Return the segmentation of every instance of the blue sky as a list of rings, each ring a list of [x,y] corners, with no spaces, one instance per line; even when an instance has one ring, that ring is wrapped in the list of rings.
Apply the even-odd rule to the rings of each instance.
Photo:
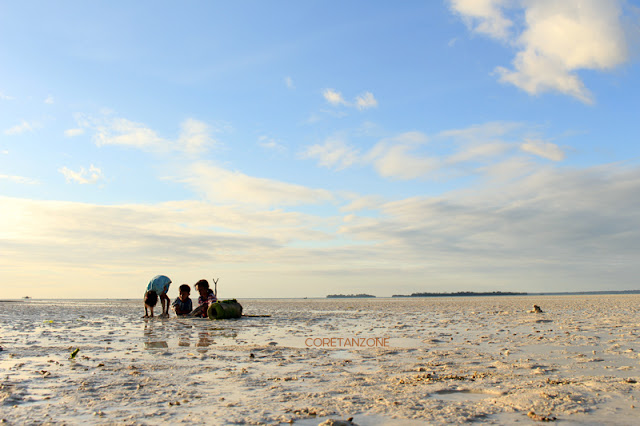
[[[172,297],[180,284],[219,276],[222,297],[312,297],[335,293],[404,294],[419,291],[552,291],[637,289],[640,272],[639,64],[640,6],[632,1],[566,0],[449,0],[389,2],[204,1],[170,2],[0,1],[0,269],[2,277],[0,297],[139,298],[151,276],[162,273],[173,278]]]

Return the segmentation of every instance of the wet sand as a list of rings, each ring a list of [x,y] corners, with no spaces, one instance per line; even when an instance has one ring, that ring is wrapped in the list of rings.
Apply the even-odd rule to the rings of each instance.
[[[562,424],[635,424],[640,394],[640,329],[640,295],[599,295],[595,296],[525,296],[387,299],[240,300],[247,314],[272,316],[220,321],[197,319],[140,319],[144,309],[139,301],[31,301],[0,302],[0,419],[9,424],[157,424],[161,422],[219,424],[282,424],[318,425],[328,419],[348,419],[359,425],[396,425],[466,423],[507,424],[554,420]],[[543,313],[529,312],[538,304]]]

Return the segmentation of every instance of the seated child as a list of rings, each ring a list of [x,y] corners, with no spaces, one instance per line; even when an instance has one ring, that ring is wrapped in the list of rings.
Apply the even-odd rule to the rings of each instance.
[[[192,310],[192,302],[190,298],[190,288],[188,284],[184,284],[179,287],[179,297],[176,298],[172,305],[175,312],[177,316],[188,315]]]
[[[197,282],[195,286],[198,291],[200,295],[198,302],[199,306],[190,315],[201,317],[207,317],[207,312],[209,304],[214,303],[217,301],[216,297],[212,290],[209,288],[209,284],[207,280],[202,279]]]
[[[171,283],[171,280],[167,277],[163,275],[157,275],[148,284],[145,294],[145,317],[153,317],[153,308],[157,302],[157,297],[160,297],[162,305],[162,312],[161,317],[169,317],[168,311],[169,309],[170,300],[167,295],[168,290]],[[147,298],[149,295],[149,300],[150,304],[147,303]],[[151,293],[155,293],[155,299]],[[150,316],[148,313],[148,308],[150,311]]]

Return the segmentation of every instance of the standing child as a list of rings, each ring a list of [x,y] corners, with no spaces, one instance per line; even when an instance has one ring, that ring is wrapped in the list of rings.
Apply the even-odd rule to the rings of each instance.
[[[170,301],[167,294],[171,281],[167,276],[161,275],[156,275],[149,283],[146,290],[144,299],[145,301],[145,317],[153,317],[153,309],[157,302],[157,298],[160,298],[162,305],[162,313],[159,317],[167,317],[169,316],[168,312]],[[148,310],[151,312],[149,316]]]
[[[192,302],[190,298],[190,288],[188,284],[184,284],[179,287],[179,297],[176,298],[172,305],[175,312],[178,316],[188,315],[192,310]]]

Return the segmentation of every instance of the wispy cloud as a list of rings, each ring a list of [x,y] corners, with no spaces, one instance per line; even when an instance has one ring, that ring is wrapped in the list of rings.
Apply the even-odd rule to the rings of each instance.
[[[328,139],[322,144],[318,144],[310,146],[301,154],[301,158],[306,158],[317,159],[319,164],[324,167],[333,168],[339,170],[349,167],[359,161],[360,158],[359,151],[349,146],[339,137],[333,137]]]
[[[0,174],[0,180],[5,180],[10,181],[14,183],[23,184],[34,185],[39,183],[37,180],[26,177],[13,175],[6,175]],[[2,152],[5,153],[9,153],[7,152]]]
[[[377,143],[365,157],[367,162],[371,162],[379,175],[386,178],[405,180],[415,179],[425,175],[438,168],[439,162],[437,158],[418,153],[417,150],[429,140],[425,135],[419,132],[408,132],[392,138],[384,139]]]
[[[555,161],[562,161],[565,157],[564,153],[557,145],[550,142],[543,141],[537,140],[528,140],[519,147],[524,151],[531,153],[539,156],[545,158]]]
[[[46,104],[50,104],[50,105],[55,103],[54,98],[52,95],[48,95],[46,99],[45,97],[44,103]]]
[[[576,73],[580,70],[608,70],[614,68],[628,60],[627,42],[621,19],[622,9],[619,1],[581,0],[567,0],[560,2],[553,0],[541,0],[533,2],[510,2],[498,0],[473,1],[469,0],[451,0],[451,6],[470,26],[472,30],[510,43],[519,49],[511,69],[500,66],[495,69],[502,82],[512,84],[533,95],[549,91],[557,91],[574,97],[587,104],[594,103],[593,96]],[[523,7],[526,28],[516,35],[508,30],[514,25],[505,15],[506,7]]]
[[[212,136],[213,130],[209,125],[196,119],[189,118],[180,123],[180,133],[176,140],[160,136],[157,132],[144,124],[118,117],[113,117],[109,114],[97,117],[80,114],[76,116],[80,128],[67,130],[64,135],[73,136],[81,134],[85,129],[93,132],[93,140],[97,146],[117,146],[133,148],[147,151],[162,152],[166,153],[176,151],[191,155],[196,155],[206,151],[217,144]]]
[[[371,92],[365,92],[365,93],[356,97],[356,105],[358,109],[362,110],[377,107],[378,103],[374,96]]]
[[[64,131],[64,135],[67,137],[73,137],[81,135],[85,133],[85,130],[82,128],[71,128],[73,129],[68,129]]]
[[[441,132],[431,138],[420,132],[408,132],[380,140],[368,151],[362,152],[356,147],[349,144],[347,136],[329,138],[324,143],[308,146],[299,157],[318,160],[318,165],[336,170],[342,170],[357,164],[372,166],[381,177],[396,180],[407,180],[429,178],[443,179],[468,174],[486,174],[498,167],[507,168],[526,153],[555,161],[562,161],[565,156],[563,151],[555,144],[539,138],[531,138],[529,134],[536,134],[528,127],[521,123],[503,122],[491,122],[462,129],[454,129]],[[521,160],[528,164],[533,164],[532,160]]]
[[[295,85],[292,78],[288,76],[284,78],[284,81],[286,86],[290,89],[295,89]]]
[[[356,97],[353,102],[348,101],[343,97],[342,93],[333,89],[325,89],[323,92],[323,96],[328,103],[334,106],[339,106],[352,107],[362,110],[377,107],[378,103],[373,94],[367,91]]]
[[[116,118],[103,125],[99,125],[95,130],[94,140],[97,146],[112,145],[126,146],[140,149],[163,150],[168,150],[171,142],[158,136],[156,132],[142,124],[121,118]]]
[[[334,197],[331,192],[323,189],[314,189],[299,185],[266,178],[253,177],[240,172],[228,170],[205,162],[197,162],[189,166],[188,170],[184,171],[185,175],[172,178],[187,184],[212,202],[233,204],[254,205],[266,207],[277,206],[289,206],[307,204],[319,204],[332,201]]]
[[[29,122],[24,119],[21,123],[14,126],[4,131],[5,135],[16,135],[21,134],[27,132],[32,132],[36,129],[40,127],[40,124],[36,122]]]
[[[348,102],[346,101],[341,93],[333,89],[325,89],[323,92],[323,96],[327,102],[334,106],[343,105],[348,105]]]
[[[0,100],[6,100],[8,101],[15,100],[15,98],[11,96],[9,96],[5,94],[1,91],[0,92]]]
[[[258,145],[264,148],[273,151],[284,152],[288,149],[282,144],[275,139],[267,136],[263,135],[258,138]]]
[[[193,119],[186,119],[181,125],[181,133],[177,142],[178,150],[193,154],[197,154],[206,151],[215,144],[215,140],[211,136],[211,131],[209,127],[206,123]]]
[[[512,2],[509,0],[450,0],[453,11],[459,14],[467,25],[472,31],[484,34],[499,39],[508,39],[510,29],[514,23],[504,15],[503,8]]]
[[[68,183],[74,182],[80,184],[95,184],[100,181],[104,180],[103,172],[92,164],[87,171],[83,166],[77,172],[65,167],[60,168],[58,171],[64,175],[67,182]]]

